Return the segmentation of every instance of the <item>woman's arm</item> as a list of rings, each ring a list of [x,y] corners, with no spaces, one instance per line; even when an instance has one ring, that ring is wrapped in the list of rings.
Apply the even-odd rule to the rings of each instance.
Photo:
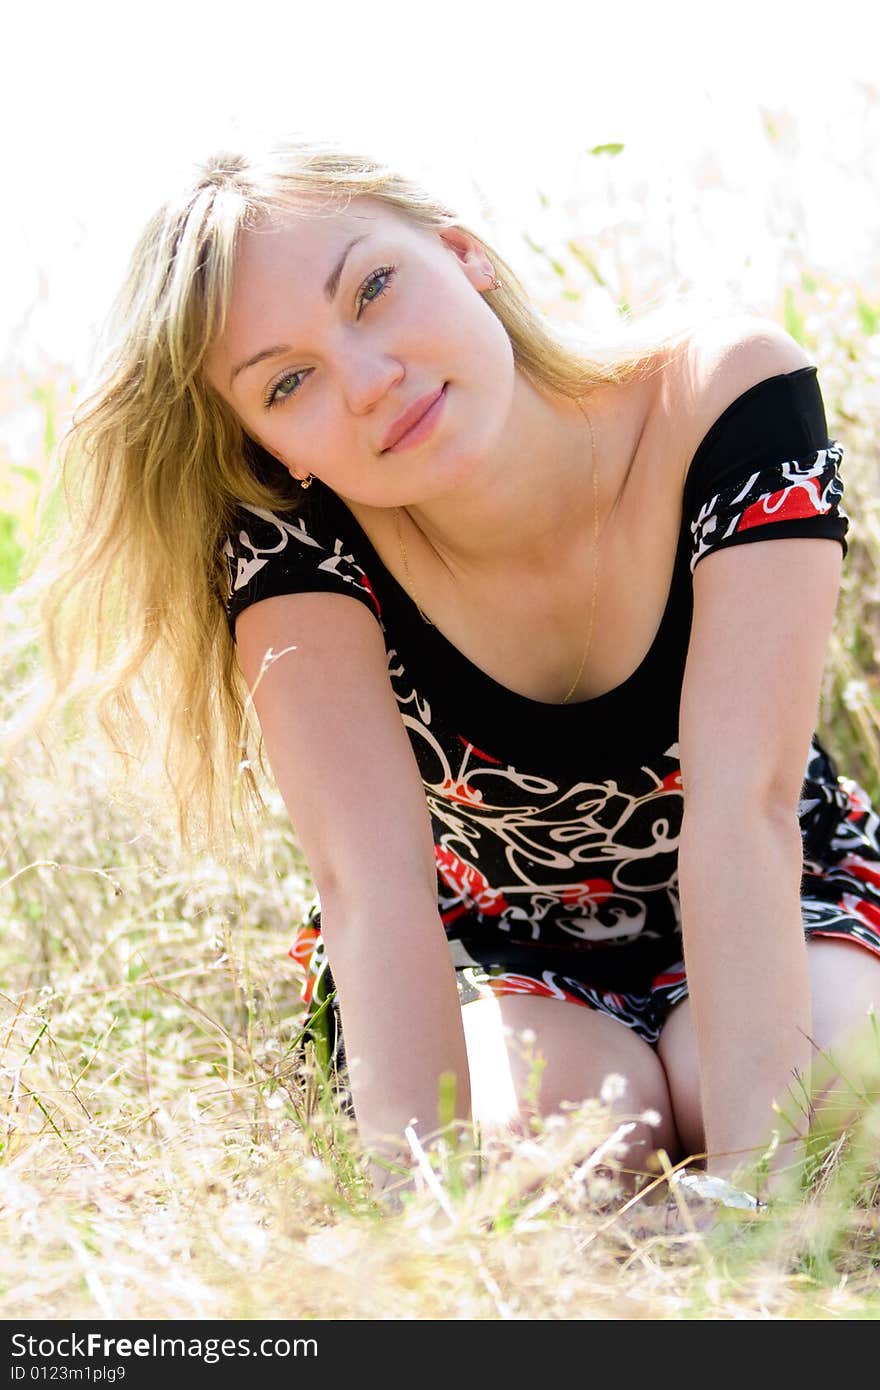
[[[724,1176],[743,1161],[730,1153],[765,1143],[774,1124],[773,1100],[794,1120],[799,1096],[801,1131],[809,1127],[810,995],[800,899],[804,854],[797,812],[815,724],[826,648],[840,582],[841,552],[837,542],[801,537],[731,547],[703,560],[695,570],[693,623],[680,705],[680,748],[685,809],[679,845],[679,882],[685,955],[700,1061],[702,1105],[710,1167]],[[792,1159],[790,1144],[777,1154],[780,1166]]]
[[[679,881],[685,956],[700,1065],[703,1118],[710,1168],[723,1177],[743,1162],[730,1151],[765,1144],[773,1127],[784,1132],[786,1123],[772,1111],[774,1101],[803,1132],[809,1124],[810,994],[800,897],[804,853],[797,813],[819,707],[821,683],[840,585],[843,534],[838,452],[831,448],[818,384],[802,375],[812,365],[802,347],[773,322],[747,316],[709,326],[694,337],[690,364],[694,448],[739,399],[740,406],[714,436],[713,482],[693,497],[693,617],[680,705],[679,736],[685,811],[679,845]],[[782,1143],[774,1162],[783,1166],[794,1157],[791,1144]],[[761,397],[757,386],[773,379],[776,385]]]
[[[772,816],[759,805],[746,802],[686,812],[679,845],[679,884],[687,975],[699,1055],[702,1107],[709,1172],[726,1178],[760,1157],[775,1126],[781,1139],[772,1166],[789,1165],[796,1156],[795,1134],[806,1130],[811,1049],[810,985],[800,903],[803,852],[797,816]],[[774,1102],[793,1124],[774,1116]]]
[[[456,1118],[469,1118],[470,1096],[466,1049],[454,971],[438,909],[436,872],[430,822],[423,785],[388,677],[387,658],[380,628],[364,605],[337,594],[304,593],[274,597],[252,605],[238,619],[236,632],[242,669],[252,692],[271,766],[312,872],[321,901],[322,931],[339,995],[352,1094],[360,1134],[367,1147],[404,1152],[403,1128],[416,1118],[423,1137],[437,1126],[438,1079],[446,1072],[455,1076]]]

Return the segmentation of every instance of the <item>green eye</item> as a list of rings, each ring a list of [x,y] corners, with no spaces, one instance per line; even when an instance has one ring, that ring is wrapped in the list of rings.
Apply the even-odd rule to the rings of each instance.
[[[358,305],[371,304],[385,292],[396,271],[396,267],[386,267],[374,271],[365,283],[359,296]],[[374,283],[381,278],[385,278],[385,283],[372,298],[367,298],[367,292]]]
[[[296,372],[288,372],[277,381],[272,387],[266,398],[264,403],[267,408],[270,408],[278,402],[288,399],[294,392],[284,393],[282,390],[286,383],[304,375],[300,370]]]
[[[364,307],[370,305],[386,293],[397,270],[397,266],[388,266],[373,271],[359,291],[357,303],[359,311]],[[271,385],[264,400],[264,408],[271,409],[276,405],[290,399],[298,389],[298,378],[305,377],[308,373],[303,370],[286,372]],[[367,297],[371,288],[380,280],[384,281],[372,297]],[[294,383],[290,390],[284,390],[288,383]]]

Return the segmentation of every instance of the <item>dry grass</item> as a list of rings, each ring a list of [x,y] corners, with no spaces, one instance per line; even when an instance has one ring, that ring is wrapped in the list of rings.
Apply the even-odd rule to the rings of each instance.
[[[32,765],[3,774],[0,837],[6,862],[0,996],[0,1284],[5,1318],[465,1318],[859,1317],[877,1315],[879,1105],[867,1105],[858,1124],[821,1142],[809,1195],[756,1221],[730,1214],[708,1233],[690,1229],[661,1186],[628,1202],[614,1182],[611,1122],[599,1101],[542,1126],[502,1161],[487,1148],[481,1182],[465,1183],[468,1155],[449,1155],[392,1216],[378,1208],[364,1179],[351,1126],[297,1041],[301,1022],[295,971],[285,952],[292,924],[302,916],[311,889],[279,805],[268,820],[261,863],[224,868],[206,857],[187,867],[168,852],[166,831],[102,789],[93,752],[84,742],[70,750],[63,788]]]

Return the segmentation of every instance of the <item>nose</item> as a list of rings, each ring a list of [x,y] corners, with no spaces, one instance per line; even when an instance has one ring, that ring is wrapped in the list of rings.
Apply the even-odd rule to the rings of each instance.
[[[340,377],[343,395],[351,411],[356,415],[369,414],[405,376],[405,369],[398,360],[385,354],[376,354],[375,349],[359,352],[355,349],[340,367]]]

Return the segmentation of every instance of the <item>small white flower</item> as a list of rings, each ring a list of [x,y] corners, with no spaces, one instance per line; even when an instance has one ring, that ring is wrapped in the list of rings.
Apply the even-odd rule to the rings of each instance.
[[[357,1234],[353,1229],[329,1228],[308,1236],[305,1243],[308,1257],[315,1263],[329,1267],[337,1267],[344,1268],[347,1260],[353,1254],[357,1244]]]
[[[870,688],[865,680],[850,680],[845,687],[842,696],[843,702],[846,708],[854,711],[870,705],[871,701]]]
[[[622,1075],[615,1073],[609,1073],[604,1079],[600,1092],[600,1097],[602,1101],[609,1104],[621,1099],[626,1091],[626,1080]]]

